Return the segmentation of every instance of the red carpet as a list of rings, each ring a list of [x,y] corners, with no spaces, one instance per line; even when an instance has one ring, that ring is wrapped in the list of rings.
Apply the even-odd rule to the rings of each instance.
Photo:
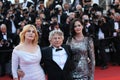
[[[95,72],[95,80],[120,80],[120,66],[109,66],[109,68],[104,70],[101,70],[100,67],[96,67]],[[11,79],[7,76],[0,78],[0,80],[13,80]]]
[[[7,75],[4,77],[0,77],[0,80],[14,80],[12,79],[8,76]]]
[[[109,66],[109,68],[104,70],[101,70],[100,67],[96,67],[95,76],[95,80],[120,80],[120,66]]]

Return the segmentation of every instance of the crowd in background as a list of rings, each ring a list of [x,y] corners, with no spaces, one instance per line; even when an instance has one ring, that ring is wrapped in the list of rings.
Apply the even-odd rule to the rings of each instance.
[[[19,42],[19,34],[23,27],[27,24],[32,24],[36,26],[39,36],[39,43],[38,43],[41,47],[42,48],[50,45],[48,38],[49,32],[55,29],[59,29],[63,31],[64,35],[64,44],[65,44],[69,36],[71,36],[70,29],[71,25],[71,21],[75,18],[78,18],[82,20],[83,26],[84,26],[83,31],[84,36],[92,37],[92,38],[94,42],[95,52],[96,66],[102,66],[102,70],[103,69],[109,68],[108,67],[109,60],[114,65],[120,65],[120,16],[120,0],[115,0],[112,2],[114,3],[109,5],[109,9],[108,10],[104,10],[104,8],[95,3],[91,4],[91,0],[86,0],[82,3],[81,0],[76,0],[71,4],[68,3],[70,2],[67,2],[63,4],[63,0],[47,0],[45,8],[44,1],[45,0],[41,0],[37,2],[32,1],[34,2],[33,3],[26,0],[23,0],[26,2],[22,3],[17,2],[20,0],[15,0],[16,2],[17,3],[13,4],[9,1],[8,0],[4,0],[4,2],[0,0],[0,58],[1,74],[5,74],[5,64],[9,62],[11,59],[11,53],[13,49]]]

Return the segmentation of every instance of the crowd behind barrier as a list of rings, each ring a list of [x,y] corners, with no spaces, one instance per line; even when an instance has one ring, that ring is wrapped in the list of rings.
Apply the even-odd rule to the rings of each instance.
[[[105,69],[108,68],[108,64],[110,61],[114,65],[120,65],[120,16],[120,1],[118,0],[114,0],[112,4],[109,5],[109,9],[108,10],[104,10],[104,8],[95,3],[92,4],[88,2],[88,5],[86,1],[85,3],[87,4],[81,4],[84,3],[79,1],[79,2],[80,3],[74,2],[78,0],[74,0],[73,4],[65,3],[64,2],[64,5],[62,0],[51,0],[53,1],[48,0],[46,3],[46,7],[45,8],[44,1],[44,0],[32,3],[26,0],[24,3],[21,3],[17,2],[14,4],[7,0],[4,1],[0,0],[0,68],[3,64],[4,69],[7,63],[10,62],[11,58],[11,53],[15,46],[18,45],[19,41],[19,34],[24,26],[24,25],[28,24],[32,24],[35,25],[38,31],[39,37],[39,43],[38,43],[41,47],[42,48],[50,45],[48,38],[49,32],[55,29],[60,29],[63,31],[65,39],[64,40],[64,44],[65,44],[69,36],[71,36],[70,30],[71,26],[71,21],[75,18],[80,18],[84,25],[83,33],[85,37],[86,36],[92,37],[92,38],[94,42],[95,52],[96,66],[102,66],[101,69]],[[6,70],[1,68],[0,76],[4,76],[6,72]],[[6,25],[6,30],[2,29],[2,25]],[[105,14],[102,12],[106,12]],[[11,76],[11,73],[7,73],[10,74]]]

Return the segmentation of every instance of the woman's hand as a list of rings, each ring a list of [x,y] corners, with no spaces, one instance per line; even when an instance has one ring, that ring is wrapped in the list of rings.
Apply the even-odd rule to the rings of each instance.
[[[18,72],[18,77],[24,77],[25,73],[20,69],[18,69],[17,74]]]
[[[14,78],[13,80],[18,80],[18,78]]]
[[[88,63],[92,62],[91,61],[89,57],[87,59]]]

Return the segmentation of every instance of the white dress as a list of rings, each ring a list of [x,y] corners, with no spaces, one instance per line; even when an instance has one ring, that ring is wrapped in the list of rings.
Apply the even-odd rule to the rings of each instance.
[[[43,70],[41,66],[40,67],[41,54],[40,47],[38,47],[37,51],[34,52],[36,53],[25,52],[27,51],[18,50],[14,49],[12,55],[12,73],[14,78],[18,78],[17,72],[18,68],[18,64],[19,65],[21,70],[25,73],[25,76],[19,80],[45,80],[45,75]]]

